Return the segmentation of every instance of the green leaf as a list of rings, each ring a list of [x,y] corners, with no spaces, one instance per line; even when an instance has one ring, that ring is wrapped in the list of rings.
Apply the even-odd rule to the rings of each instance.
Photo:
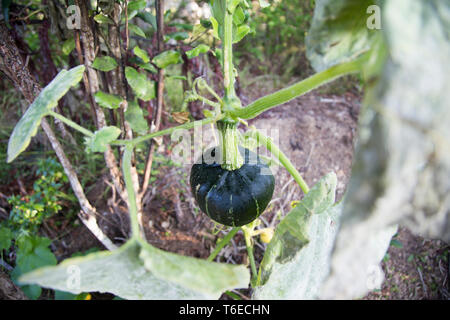
[[[147,23],[148,23],[156,30],[157,28],[156,19],[154,15],[146,11],[142,11],[144,12],[138,12],[136,16],[138,17]]]
[[[139,48],[141,47],[136,46],[133,50],[134,54],[140,58],[145,64],[149,62],[150,60],[149,56],[148,56],[147,52],[141,49]]]
[[[213,35],[215,38],[220,40],[219,31],[219,24],[217,20],[213,17],[210,17],[210,20],[212,25],[213,31]]]
[[[56,258],[49,248],[51,241],[50,239],[43,237],[37,237],[24,236],[18,240],[18,247],[16,259],[16,263],[20,268],[22,272],[28,272],[42,266],[49,265],[55,265],[57,261]]]
[[[94,136],[85,138],[86,150],[88,153],[93,152],[105,152],[107,149],[107,145],[118,138],[122,130],[114,126],[108,126],[102,128],[94,133]]]
[[[181,31],[180,32],[176,32],[164,35],[165,41],[168,41],[169,39],[173,39],[177,41],[181,41],[186,39],[189,38],[189,34],[187,32]]]
[[[115,109],[119,108],[120,104],[123,100],[123,98],[119,96],[111,94],[106,93],[101,91],[97,91],[94,95],[96,103],[97,103],[102,107],[110,109]]]
[[[69,55],[75,48],[75,43],[74,38],[70,38],[65,41],[64,42],[62,46],[62,53],[65,55]]]
[[[132,101],[128,103],[127,111],[126,109],[125,114],[125,119],[129,124],[132,130],[140,134],[145,134],[147,133],[149,129],[148,124],[145,118],[144,117],[143,110],[139,107],[138,103]]]
[[[9,249],[11,245],[11,241],[13,240],[13,236],[12,232],[8,227],[4,226],[0,226],[0,252],[3,250],[7,250]]]
[[[367,8],[378,1],[372,0],[349,1],[343,0],[317,0],[312,23],[306,38],[307,56],[316,71],[321,71],[333,65],[353,59],[365,51],[369,50],[374,37],[378,35],[381,31],[377,30],[370,30],[367,26],[367,21],[369,17],[367,13]]]
[[[81,65],[68,70],[61,70],[58,74],[41,92],[33,102],[19,121],[15,127],[10,137],[8,145],[8,155],[7,162],[13,161],[29,144],[31,139],[36,133],[43,117],[46,116],[49,111],[56,106],[58,101],[71,87],[75,85],[81,80],[85,67]]]
[[[135,0],[137,1],[132,1],[128,2],[128,8],[129,12],[134,11],[141,11],[145,9],[146,7],[146,0]]]
[[[238,7],[235,11],[233,15],[233,24],[237,26],[240,26],[245,20],[245,14],[242,8],[240,7]]]
[[[127,80],[133,91],[139,99],[146,101],[153,99],[156,95],[155,90],[155,83],[147,79],[146,75],[140,73],[135,69],[131,67],[125,67],[125,75]]]
[[[139,27],[137,25],[133,24],[128,24],[128,27],[130,31],[143,38],[146,38],[145,32]]]
[[[48,247],[51,243],[51,240],[47,238],[34,236],[23,236],[17,240],[17,245],[18,247],[16,259],[16,266],[11,275],[12,280],[16,282],[21,275],[45,266],[52,265],[56,265],[57,259]],[[34,285],[21,285],[21,288],[30,299],[37,299],[41,294],[41,287]]]
[[[137,62],[137,65],[141,68],[155,74],[158,72],[155,66],[151,63],[147,63]]]
[[[330,253],[332,249],[340,215],[340,207],[334,205],[337,178],[333,172],[324,177],[307,193],[302,201],[278,224],[273,237],[267,248],[261,263],[261,279],[263,286],[255,290],[254,297],[258,299],[310,299],[316,296],[322,282],[325,278],[329,271],[329,265]]]
[[[92,65],[92,67],[98,70],[106,72],[110,71],[116,68],[117,67],[117,63],[115,59],[109,56],[105,56],[101,57],[96,57]]]
[[[24,284],[36,284],[77,294],[81,292],[109,292],[126,299],[217,299],[224,291],[234,288],[247,287],[249,280],[248,269],[243,266],[221,264],[167,252],[157,249],[146,243],[131,240],[115,251],[104,251],[91,254],[87,256],[67,259],[57,266],[40,269],[21,277],[20,281]],[[69,266],[78,268],[81,277],[80,286],[67,286],[67,271]]]
[[[210,47],[204,44],[200,44],[200,45],[186,52],[187,57],[190,59],[199,55],[203,53],[207,53],[209,51]]]
[[[250,27],[247,25],[242,25],[237,28],[237,29],[233,34],[233,43],[236,43],[243,39],[249,32],[250,31]]]
[[[97,23],[102,24],[114,24],[114,22],[108,17],[102,14],[98,14],[94,16],[94,19]]]
[[[158,68],[163,69],[170,65],[175,64],[181,63],[182,61],[181,54],[177,51],[173,50],[169,50],[161,53],[154,57],[152,61]]]

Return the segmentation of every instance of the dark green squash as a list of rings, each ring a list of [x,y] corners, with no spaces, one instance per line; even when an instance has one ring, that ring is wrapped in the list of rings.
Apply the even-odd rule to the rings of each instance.
[[[220,147],[215,147],[206,151],[202,156],[201,161],[193,165],[190,177],[190,181],[192,192],[201,210],[207,214],[210,218],[219,223],[229,226],[241,226],[249,223],[254,220],[265,210],[273,195],[275,181],[270,169],[255,153],[245,148],[239,147],[239,151],[244,159],[244,163],[239,169],[233,170],[225,170],[220,164]]]

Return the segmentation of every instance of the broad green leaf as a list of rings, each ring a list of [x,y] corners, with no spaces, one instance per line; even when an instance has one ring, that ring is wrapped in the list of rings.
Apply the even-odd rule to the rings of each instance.
[[[52,265],[56,265],[57,259],[48,247],[51,243],[50,239],[42,237],[36,237],[22,236],[17,242],[18,247],[16,261],[16,266],[12,272],[11,277],[15,283],[21,275],[44,266]],[[31,299],[37,299],[41,294],[41,287],[34,285],[21,285],[20,287],[27,296]]]
[[[90,254],[84,257],[71,258],[54,267],[40,269],[21,277],[20,281],[25,284],[35,284],[77,294],[83,292],[109,292],[126,299],[218,299],[221,293],[232,288],[247,287],[249,279],[248,269],[243,266],[229,265],[216,263],[166,252],[155,248],[148,244],[131,240],[115,251],[104,251]],[[79,286],[68,286],[68,270],[78,270],[80,277]]]
[[[102,14],[98,14],[94,16],[94,19],[97,23],[102,24],[114,24],[114,22],[108,17]]]
[[[94,94],[95,100],[100,106],[106,108],[111,109],[115,109],[119,108],[120,104],[123,100],[123,98],[117,95],[110,94],[100,91],[99,91]]]
[[[137,70],[131,67],[125,67],[125,75],[127,80],[133,91],[139,99],[146,101],[153,99],[156,95],[155,90],[155,83],[152,81],[147,79],[146,75],[138,72]]]
[[[450,92],[450,74],[447,67],[450,54],[449,36],[450,24],[450,2],[437,0],[421,1],[396,0],[384,2],[382,9],[383,19],[382,30],[388,57],[382,64],[378,74],[373,74],[370,82],[365,85],[364,106],[359,117],[358,143],[353,160],[353,166],[342,217],[342,226],[337,237],[332,262],[332,272],[325,288],[324,299],[334,298],[351,299],[365,295],[368,290],[366,283],[368,267],[378,266],[389,245],[392,229],[397,223],[408,226],[411,231],[422,236],[450,241],[450,203],[449,199],[450,177],[450,114],[449,110]]]
[[[98,70],[106,72],[110,71],[116,68],[117,67],[117,63],[115,59],[109,56],[105,56],[101,57],[96,57],[93,62],[92,67]]]
[[[102,128],[94,133],[94,136],[85,138],[86,150],[88,153],[93,152],[105,152],[107,149],[107,145],[118,138],[121,132],[119,128],[112,126],[108,126]]]
[[[7,250],[9,249],[11,245],[11,241],[13,240],[13,236],[12,232],[9,228],[4,226],[0,226],[0,252],[3,250]]]
[[[133,24],[129,24],[128,27],[130,31],[141,37],[146,38],[145,32],[139,27],[137,25]]]
[[[370,49],[373,40],[381,31],[376,29],[372,30],[368,28],[367,22],[370,15],[366,12],[368,7],[377,3],[377,0],[361,0],[357,1],[337,0],[317,0],[312,23],[306,38],[307,56],[316,71],[321,71],[341,62],[352,60],[363,52]]]
[[[146,11],[140,11],[142,12],[138,12],[136,16],[138,17],[147,23],[149,23],[155,30],[157,29],[157,25],[155,16],[152,14]]]
[[[272,267],[271,272],[263,286],[256,288],[253,295],[253,299],[274,300],[293,300],[316,299],[319,297],[321,287],[326,279],[330,269],[331,252],[338,229],[339,221],[342,211],[342,204],[331,206],[326,210],[320,214],[313,214],[305,222],[305,226],[302,226],[304,233],[311,240],[306,244],[293,242],[294,246],[285,248],[296,253],[287,260],[275,262]],[[306,210],[302,212],[299,210],[296,215],[306,214]],[[285,241],[291,243],[290,239],[286,236]],[[303,219],[299,217],[300,222]]]
[[[242,8],[240,7],[238,7],[235,11],[233,15],[233,24],[237,26],[240,26],[245,20],[245,14]]]
[[[169,50],[161,53],[154,57],[152,61],[158,68],[163,69],[170,65],[175,64],[181,63],[182,61],[181,54],[177,51],[173,50]]]
[[[181,41],[186,39],[189,38],[189,34],[187,32],[181,31],[180,32],[176,32],[164,35],[165,41],[168,41],[169,39],[173,39],[177,41]]]
[[[237,6],[241,3],[242,0],[227,0],[229,1],[228,6],[228,10],[232,13],[234,14]]]
[[[141,11],[145,9],[146,7],[146,0],[135,0],[137,1],[132,1],[128,2],[128,9],[130,12],[133,11]]]
[[[233,43],[236,43],[243,39],[249,32],[250,31],[250,27],[247,25],[242,25],[236,28],[235,27],[236,31],[233,34]]]
[[[311,189],[299,203],[279,224],[276,229],[273,237],[267,248],[261,263],[261,286],[255,290],[254,297],[258,299],[306,299],[316,297],[321,284],[329,270],[329,261],[339,220],[341,207],[334,205],[337,178],[333,172],[324,177],[315,185]]]
[[[262,279],[264,283],[270,273],[271,269],[275,262],[284,263],[290,259],[304,246],[308,244],[309,240],[307,228],[312,215],[322,213],[334,204],[335,194],[337,179],[335,173],[330,173],[324,177],[315,185],[311,189],[300,202],[278,225],[275,231],[274,237],[267,247],[263,260],[261,263],[262,269]]]
[[[132,101],[128,103],[127,111],[126,109],[125,114],[125,119],[129,124],[132,130],[140,134],[144,134],[148,132],[149,129],[148,124],[145,118],[144,117],[143,110],[139,107],[138,103]]]
[[[65,41],[64,42],[62,46],[62,51],[64,55],[69,55],[75,48],[75,43],[74,38],[70,38]]]
[[[178,254],[163,251],[143,242],[140,257],[144,263],[145,268],[150,271],[157,277],[177,284],[206,296],[217,297],[226,289],[230,289],[247,286],[249,281],[248,274],[248,270],[243,266],[218,263],[212,263],[206,260],[190,257],[183,256]]]
[[[75,85],[81,80],[85,67],[81,65],[68,70],[61,70],[58,74],[40,93],[27,110],[15,127],[10,137],[8,145],[8,155],[7,162],[13,161],[29,144],[31,139],[36,133],[43,117],[46,116],[49,111],[56,106],[58,101],[71,87]]]
[[[140,58],[145,64],[149,62],[150,60],[150,59],[146,51],[142,50],[140,47],[136,46],[133,50],[134,54]]]
[[[147,63],[137,62],[137,65],[141,68],[150,72],[156,74],[158,71],[155,66],[151,63]]]
[[[28,272],[35,269],[45,265],[55,265],[57,261],[56,258],[49,248],[51,241],[50,239],[43,237],[34,237],[24,236],[18,240],[18,247],[16,259],[16,263],[20,268],[22,272]]]
[[[187,57],[190,59],[199,55],[203,53],[207,53],[209,51],[210,47],[204,44],[200,44],[200,45],[186,52]]]

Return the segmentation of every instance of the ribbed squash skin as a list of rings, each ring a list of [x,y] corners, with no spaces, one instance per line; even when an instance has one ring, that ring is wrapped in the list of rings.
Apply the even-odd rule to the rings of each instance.
[[[190,181],[192,192],[198,204],[202,211],[215,221],[228,226],[241,226],[249,223],[254,220],[264,211],[271,199],[273,194],[275,181],[269,167],[264,163],[260,159],[256,154],[249,150],[241,147],[240,152],[244,159],[244,164],[239,169],[230,171],[222,168],[218,161],[211,162],[211,154],[214,158],[220,148],[215,147],[208,150],[202,155],[202,163],[193,165],[190,177]]]

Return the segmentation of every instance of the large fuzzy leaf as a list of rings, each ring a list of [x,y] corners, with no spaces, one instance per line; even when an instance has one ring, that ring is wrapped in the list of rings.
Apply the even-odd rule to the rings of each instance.
[[[330,274],[322,289],[321,299],[350,299],[363,297],[369,290],[381,284],[383,273],[379,266],[398,223],[423,236],[450,241],[450,145],[450,114],[448,104],[450,97],[450,74],[446,67],[450,53],[450,5],[448,1],[395,0],[382,2],[382,33],[386,54],[381,50],[373,53],[376,67],[371,70],[370,79],[365,88],[364,106],[361,110],[358,142],[353,162],[352,172],[341,219],[341,227],[333,250]],[[355,32],[350,25],[338,29],[342,34]],[[374,275],[371,271],[378,270]]]
[[[168,66],[173,64],[177,64],[182,62],[181,54],[178,51],[174,50],[168,50],[161,53],[154,57],[152,61],[157,67],[162,69],[167,67]]]
[[[57,266],[38,269],[20,278],[21,282],[25,284],[37,284],[41,286],[73,293],[90,292],[95,291],[112,293],[120,297],[128,299],[217,299],[223,291],[238,287],[247,287],[249,280],[249,270],[243,266],[225,265],[165,252],[150,245],[131,240],[120,248],[112,252],[106,251],[90,254],[84,257],[67,259]],[[69,285],[75,283],[69,281],[69,269],[79,271],[80,279],[78,286]]]
[[[367,27],[367,21],[369,17],[367,10],[368,7],[377,3],[377,0],[360,0],[356,1],[338,0],[317,0],[311,27],[306,38],[307,52],[308,58],[316,71],[322,71],[336,64],[354,59],[361,53],[370,49],[373,37],[375,37],[382,31],[378,30],[372,30]]]
[[[333,172],[324,177],[306,194],[304,199],[284,218],[276,228],[274,236],[268,246],[261,264],[261,282],[263,286],[256,289],[254,295],[255,299],[303,299],[314,298],[329,270],[329,264],[330,254],[338,224],[338,220],[340,213],[340,207],[334,206],[337,178]]]
[[[81,65],[68,70],[61,70],[56,77],[43,89],[24,114],[15,127],[10,137],[8,145],[8,155],[7,162],[11,162],[22,152],[26,149],[29,144],[32,137],[36,134],[42,118],[47,115],[50,110],[56,106],[58,101],[71,87],[75,85],[81,80],[85,67]]]

